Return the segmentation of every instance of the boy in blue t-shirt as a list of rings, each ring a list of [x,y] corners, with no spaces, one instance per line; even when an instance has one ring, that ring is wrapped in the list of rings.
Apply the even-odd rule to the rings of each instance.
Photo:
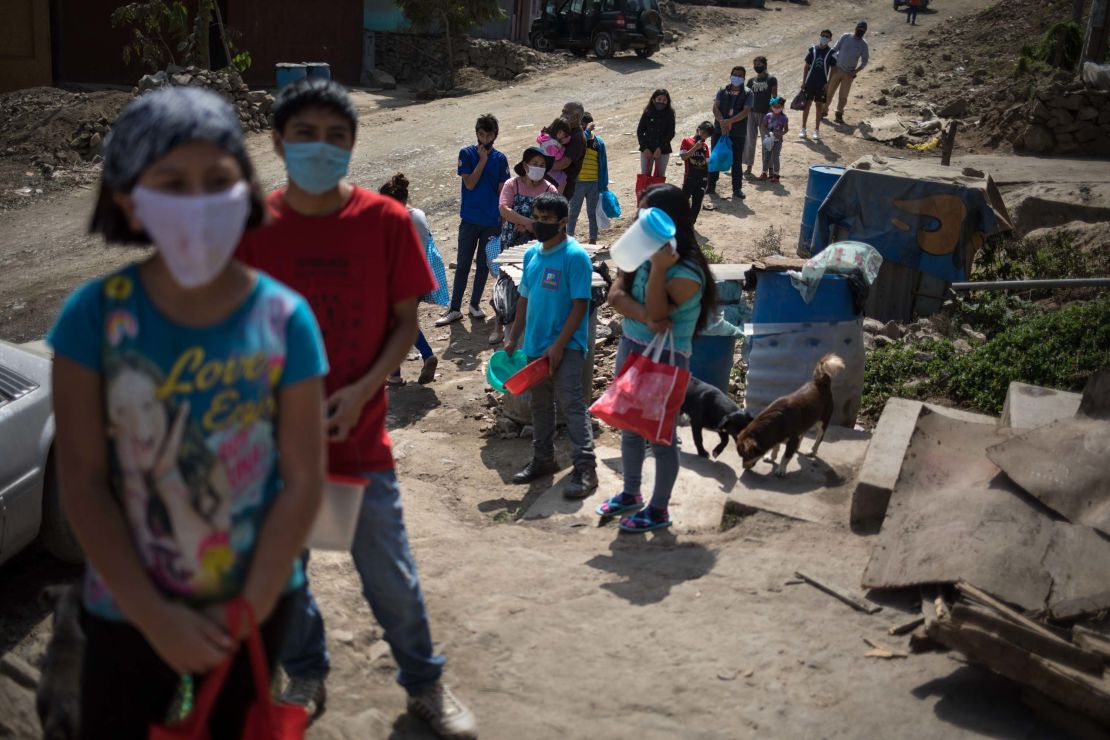
[[[531,389],[531,410],[533,418],[533,460],[511,480],[517,484],[526,484],[556,471],[554,436],[556,424],[555,394],[565,412],[568,434],[574,447],[574,471],[563,495],[569,498],[585,498],[597,488],[596,460],[583,389],[582,377],[588,349],[588,326],[585,319],[591,294],[592,266],[589,256],[576,240],[566,235],[569,210],[568,200],[555,193],[544,193],[533,202],[533,231],[538,240],[525,254],[515,321],[504,348],[511,354],[524,334],[523,348],[530,362],[545,356],[550,364],[550,377]]]
[[[477,143],[460,150],[457,171],[461,181],[461,198],[457,264],[449,309],[435,322],[435,326],[444,326],[463,319],[462,302],[472,262],[476,261],[474,281],[468,310],[471,317],[478,320],[485,320],[485,315],[480,306],[489,272],[485,251],[486,242],[499,234],[501,223],[499,200],[501,187],[510,177],[508,161],[504,154],[493,147],[499,131],[498,120],[491,114],[484,114],[477,119],[475,126]]]

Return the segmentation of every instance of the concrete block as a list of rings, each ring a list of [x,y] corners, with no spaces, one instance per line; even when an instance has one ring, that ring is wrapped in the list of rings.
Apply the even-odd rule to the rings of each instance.
[[[861,466],[852,498],[850,522],[853,529],[878,530],[885,517],[891,494],[900,474],[905,454],[923,406],[921,402],[899,398],[891,398],[886,403]]]
[[[1009,386],[1000,422],[1002,426],[1017,429],[1032,429],[1049,424],[1057,420],[1074,417],[1079,408],[1082,398],[1081,394],[1040,387],[1014,381]]]

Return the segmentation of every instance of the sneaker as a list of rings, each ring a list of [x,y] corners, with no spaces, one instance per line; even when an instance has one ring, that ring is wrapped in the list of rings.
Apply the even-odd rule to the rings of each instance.
[[[488,338],[488,343],[491,345],[500,345],[504,340],[504,328],[499,324],[490,334]]]
[[[807,138],[807,130],[804,128],[800,129],[799,138],[803,140]]]
[[[835,122],[840,124],[844,124],[844,120],[842,112],[837,112],[835,115]]]
[[[420,694],[408,697],[407,704],[408,711],[426,721],[435,733],[442,738],[462,740],[476,740],[478,736],[476,719],[473,714],[453,693],[450,688],[441,683],[436,683],[432,689]]]
[[[580,499],[588,497],[598,486],[598,480],[596,466],[584,464],[575,468],[568,484],[564,490],[564,497],[570,499]]]
[[[422,385],[430,383],[435,380],[435,375],[439,361],[437,356],[433,355],[425,360],[420,374],[418,377],[418,383]]]
[[[745,194],[741,191],[733,191],[733,199],[740,200],[745,200],[746,198]]]
[[[773,184],[777,184],[780,182],[780,178],[778,175],[775,175],[771,176],[770,180]]]
[[[765,181],[769,179],[768,173],[764,172],[758,176],[758,180],[761,181]]]
[[[452,310],[441,315],[441,317],[435,321],[435,327],[441,327],[446,326],[462,319],[463,315],[460,311]]]
[[[818,129],[813,132],[812,139],[814,141],[820,141],[821,139],[820,133]]]
[[[540,478],[556,473],[558,468],[554,460],[539,460],[533,459],[520,471],[512,477],[512,484],[522,485],[530,483]]]
[[[291,677],[280,698],[281,703],[289,704],[303,707],[309,716],[309,722],[313,721],[323,714],[326,708],[326,687],[323,679]]]
[[[486,315],[480,307],[472,305],[469,305],[468,312],[471,318],[482,321],[486,320]]]

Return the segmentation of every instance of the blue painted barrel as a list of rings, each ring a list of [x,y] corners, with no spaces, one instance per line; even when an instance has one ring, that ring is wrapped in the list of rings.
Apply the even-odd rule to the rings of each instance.
[[[745,405],[750,413],[759,413],[776,399],[793,392],[812,378],[815,365],[824,354],[835,353],[844,360],[845,368],[834,378],[832,386],[834,403],[833,424],[852,427],[859,410],[863,386],[865,351],[863,344],[862,316],[854,312],[849,281],[840,275],[825,274],[812,302],[807,305],[784,272],[759,271],[757,278],[752,322],[746,344],[748,369],[746,378]]]
[[[317,79],[326,81],[331,79],[330,66],[328,63],[320,62],[306,62],[305,65],[308,79],[313,80]]]
[[[816,224],[819,207],[845,170],[845,166],[829,165],[810,165],[799,240],[799,254],[809,254],[814,228]]]
[[[301,63],[279,63],[275,65],[276,69],[276,84],[278,91],[284,87],[307,77],[307,68],[305,64]]]
[[[693,340],[689,369],[693,377],[716,387],[728,395],[730,375],[733,368],[736,337],[730,336],[710,336],[700,335]]]

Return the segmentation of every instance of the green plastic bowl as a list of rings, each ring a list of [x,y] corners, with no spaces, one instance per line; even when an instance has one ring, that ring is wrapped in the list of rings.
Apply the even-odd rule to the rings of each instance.
[[[510,392],[504,387],[504,382],[528,365],[526,354],[521,350],[517,350],[510,356],[505,350],[498,350],[490,358],[487,364],[486,375],[489,385],[497,391],[503,393]]]

